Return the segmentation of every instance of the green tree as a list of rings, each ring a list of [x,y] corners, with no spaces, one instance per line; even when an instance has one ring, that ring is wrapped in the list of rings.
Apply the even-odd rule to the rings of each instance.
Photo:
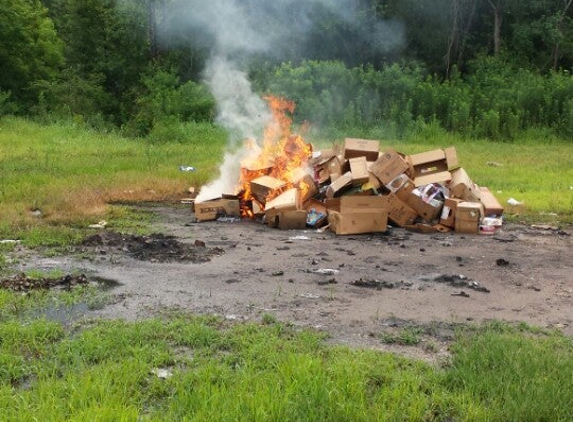
[[[37,91],[34,87],[37,82],[52,80],[57,74],[63,61],[62,44],[54,28],[52,20],[48,17],[47,10],[39,0],[3,0],[0,4],[0,91],[10,92],[12,100],[24,107],[31,105],[37,98]]]

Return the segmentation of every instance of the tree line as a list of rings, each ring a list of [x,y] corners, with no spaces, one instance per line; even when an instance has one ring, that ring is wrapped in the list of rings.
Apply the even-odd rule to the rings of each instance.
[[[277,54],[257,54],[245,65],[255,89],[284,95],[297,101],[296,121],[310,120],[329,128],[384,128],[399,137],[422,125],[434,124],[466,136],[481,136],[497,139],[510,139],[531,128],[540,128],[573,140],[573,84],[570,73],[573,67],[573,0],[352,0],[354,7],[353,21],[318,1],[304,4],[314,18],[304,32],[292,32]],[[121,129],[128,136],[146,136],[160,129],[188,122],[212,122],[216,114],[216,102],[201,81],[210,46],[210,34],[180,23],[178,11],[186,0],[3,0],[0,4],[0,115],[14,114],[43,119],[71,118],[101,129]],[[259,11],[263,8],[296,5],[295,1],[271,3],[260,0],[245,0],[244,7]],[[282,11],[296,26],[303,18],[300,7]]]

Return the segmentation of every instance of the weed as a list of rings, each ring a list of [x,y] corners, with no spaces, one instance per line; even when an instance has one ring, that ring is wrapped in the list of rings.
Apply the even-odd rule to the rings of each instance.
[[[410,346],[416,345],[420,343],[421,339],[420,335],[423,333],[423,329],[419,327],[406,327],[401,329],[396,333],[391,333],[383,332],[380,336],[382,342],[388,344],[394,344]]]
[[[262,317],[261,318],[261,323],[264,325],[269,325],[277,323],[277,318],[273,315],[269,313],[263,313]]]

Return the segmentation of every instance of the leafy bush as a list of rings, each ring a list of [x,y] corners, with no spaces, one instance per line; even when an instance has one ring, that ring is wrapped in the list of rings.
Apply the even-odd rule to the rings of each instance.
[[[189,80],[181,85],[175,73],[159,70],[143,78],[143,84],[145,88],[145,93],[139,96],[136,101],[136,111],[134,116],[127,126],[127,132],[132,135],[141,136],[149,134],[158,126],[156,130],[160,132],[165,130],[169,126],[173,127],[174,122],[192,122],[211,121],[214,115],[215,102],[212,96],[205,87]]]
[[[379,70],[369,67],[348,68],[340,62],[306,61],[295,67],[290,63],[280,65],[269,75],[257,74],[256,87],[262,92],[270,92],[288,97],[298,103],[294,120],[300,123],[307,120],[322,127],[339,130],[359,129],[363,131],[381,127],[390,128],[391,135],[401,138],[411,135],[420,123],[437,124],[447,130],[469,137],[484,137],[496,140],[511,140],[528,129],[542,127],[550,128],[557,136],[573,137],[573,82],[568,72],[554,72],[544,75],[528,70],[514,68],[502,58],[482,57],[473,61],[470,73],[464,78],[455,68],[449,80],[441,80],[433,75],[428,75],[424,68],[414,63],[391,64]]]

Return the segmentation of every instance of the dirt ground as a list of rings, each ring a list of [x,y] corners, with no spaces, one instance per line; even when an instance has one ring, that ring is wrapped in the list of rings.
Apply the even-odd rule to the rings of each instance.
[[[235,321],[259,321],[270,316],[296,325],[328,331],[334,343],[401,351],[424,358],[439,356],[447,352],[447,344],[457,325],[488,320],[521,321],[537,326],[556,328],[573,335],[573,251],[570,230],[510,224],[494,235],[420,234],[394,228],[383,234],[341,236],[314,230],[281,231],[254,221],[231,220],[196,223],[189,206],[146,206],[156,217],[156,236],[123,236],[113,232],[113,222],[104,230],[98,231],[71,255],[46,258],[22,252],[17,262],[18,269],[60,270],[118,282],[109,292],[115,299],[101,309],[85,309],[84,316],[133,320],[155,316],[174,309],[200,314],[216,314]],[[415,330],[421,341],[399,339],[405,328]],[[422,347],[403,346],[411,343]]]

